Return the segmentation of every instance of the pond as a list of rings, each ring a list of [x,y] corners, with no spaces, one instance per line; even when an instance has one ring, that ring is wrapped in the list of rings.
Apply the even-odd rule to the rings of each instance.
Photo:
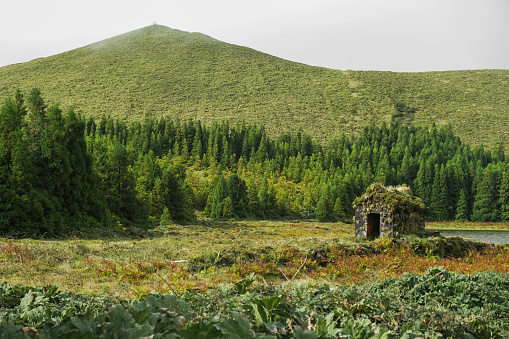
[[[478,241],[503,244],[509,243],[509,231],[491,230],[435,230],[439,231],[441,236],[448,237],[462,237],[467,238]]]

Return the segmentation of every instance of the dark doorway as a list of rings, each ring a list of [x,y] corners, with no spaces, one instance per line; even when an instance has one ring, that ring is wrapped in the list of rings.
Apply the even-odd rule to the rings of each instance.
[[[369,213],[367,216],[367,237],[379,237],[380,235],[380,214],[378,213]]]

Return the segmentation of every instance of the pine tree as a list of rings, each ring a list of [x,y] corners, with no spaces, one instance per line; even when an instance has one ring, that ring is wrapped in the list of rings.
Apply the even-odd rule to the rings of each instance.
[[[30,112],[29,117],[32,124],[33,128],[37,127],[41,128],[45,125],[40,123],[45,120],[46,109],[46,105],[39,89],[37,88],[33,88],[28,96],[27,101],[28,107]]]
[[[160,177],[157,177],[154,182],[153,188],[149,195],[148,200],[150,216],[156,220],[162,215],[164,215],[164,210],[168,208],[165,206],[164,191],[164,185]],[[168,214],[169,216],[169,211]]]
[[[8,98],[1,108],[0,115],[0,182],[5,183],[5,184],[9,181],[11,173],[13,169],[14,154],[21,145],[22,141],[23,116],[16,103],[12,98]]]
[[[250,176],[247,183],[247,211],[248,215],[259,217],[263,217],[263,212],[260,207],[258,195],[259,195],[259,192],[256,186],[256,184],[254,176]]]
[[[247,187],[245,181],[241,178],[235,173],[232,173],[227,179],[226,184],[227,190],[227,194],[231,199],[233,203],[233,207],[235,216],[242,218],[247,217],[247,212],[245,204],[247,200]]]
[[[256,153],[255,159],[256,161],[261,163],[262,162],[266,159],[268,158],[268,140],[264,137],[262,137],[258,149]]]
[[[499,212],[498,205],[499,199],[498,195],[499,189],[498,180],[496,174],[491,167],[487,167],[482,174],[482,178],[474,198],[472,221],[478,221],[482,222],[495,221],[499,221]]]
[[[168,225],[172,223],[172,220],[171,215],[169,211],[168,207],[164,207],[163,212],[160,218],[160,225]]]
[[[393,172],[391,167],[388,154],[386,153],[386,148],[384,148],[385,152],[381,153],[383,157],[379,164],[377,171],[376,177],[376,181],[378,181],[385,185],[389,185],[393,183],[393,177],[392,172]]]
[[[163,165],[161,179],[164,184],[164,189],[165,205],[170,210],[173,220],[180,221],[188,221],[193,220],[197,217],[194,212],[194,192],[192,187],[185,179],[185,166],[181,164],[174,166]]]
[[[88,151],[84,134],[85,132],[85,122],[76,116],[73,109],[69,109],[66,114],[64,120],[64,129],[67,151],[69,155],[69,165],[72,170],[69,177],[69,187],[64,193],[64,205],[69,213],[78,217],[83,216],[91,217],[102,224],[106,223],[106,211],[104,203],[99,195],[98,188],[98,177],[93,165],[93,159]]]
[[[4,234],[20,234],[24,232],[35,233],[31,226],[37,227],[33,222],[39,220],[41,216],[36,213],[38,205],[37,201],[33,201],[32,188],[32,169],[28,154],[28,150],[23,141],[23,126],[24,108],[11,98],[7,99],[0,109],[0,214],[2,217],[0,223],[0,232]]]
[[[264,218],[270,218],[270,214],[268,210],[269,208],[269,201],[268,186],[268,182],[267,178],[262,179],[262,184],[258,193],[258,197],[260,209],[264,216]]]
[[[202,135],[202,131],[200,122],[198,120],[198,123],[194,137],[192,145],[191,157],[195,158],[196,160],[201,159],[203,154]]]
[[[213,199],[210,216],[214,219],[220,218],[222,216],[223,210],[224,201],[228,195],[227,191],[226,182],[223,175],[219,174],[218,180],[214,192]]]
[[[335,219],[341,219],[345,217],[345,213],[342,205],[341,198],[338,197],[335,201],[334,206],[334,213]]]
[[[324,185],[320,191],[320,195],[315,209],[315,216],[321,221],[335,221],[334,210],[334,202],[329,186]]]
[[[206,200],[206,204],[204,210],[204,215],[211,218],[213,216],[211,216],[213,204],[213,193],[209,193]]]
[[[433,168],[431,164],[432,162],[430,158],[426,159],[423,157],[420,158],[419,168],[416,179],[414,181],[414,185],[416,188],[416,195],[420,197],[426,205],[431,206],[432,187],[434,179]]]
[[[234,210],[233,203],[230,197],[226,197],[223,202],[222,207],[222,211],[221,216],[225,218],[229,219],[234,217]]]
[[[116,140],[108,140],[107,143],[106,155],[101,173],[101,194],[105,197],[108,207],[112,213],[123,220],[132,221],[139,221],[148,219],[148,211],[147,207],[137,196],[135,187],[136,183],[135,177],[131,169],[133,162],[125,147]]]
[[[150,204],[150,196],[155,184],[156,178],[160,177],[160,169],[153,152],[149,150],[148,154],[143,155],[139,154],[135,167],[133,174],[136,178],[136,186],[137,197],[148,205]],[[162,209],[161,211],[154,211],[157,213],[151,215],[158,217],[162,213]]]
[[[268,178],[266,177],[262,180],[262,184],[258,194],[260,208],[263,213],[265,217],[269,219],[277,217],[277,202],[275,190],[273,185],[269,185]]]
[[[279,198],[277,200],[278,207],[277,214],[281,216],[287,216],[291,214],[291,203],[289,195],[287,191],[285,190],[280,190],[278,194],[279,194]]]
[[[505,154],[504,145],[502,142],[498,142],[492,147],[493,151],[493,155],[494,161],[503,162],[505,161]]]
[[[67,137],[64,132],[64,120],[62,115],[62,111],[56,104],[49,107],[44,119],[43,127],[40,131],[39,148],[37,148],[37,170],[34,182],[34,188],[42,196],[45,218],[41,224],[47,234],[57,234],[64,228],[70,212],[66,210],[64,201],[66,197],[66,192],[70,191],[70,178],[72,171],[70,163],[70,154],[66,147],[67,143]]]
[[[188,144],[186,139],[184,138],[182,139],[181,150],[181,160],[179,160],[183,163],[187,163],[189,160]]]
[[[439,168],[438,163],[435,167],[435,175],[432,187],[432,191],[430,209],[430,220],[447,220],[448,215],[447,204],[448,204],[447,197],[447,184],[446,180],[445,169],[443,165]]]
[[[409,185],[411,184],[411,180],[409,179],[413,176],[411,176],[411,162],[410,158],[411,158],[408,152],[407,153],[406,151],[404,156],[397,172],[397,180],[398,184],[405,184]]]
[[[303,159],[300,152],[299,152],[296,157],[292,158],[291,164],[293,168],[293,172],[291,175],[294,183],[300,183],[302,179],[302,174],[304,165],[303,164]]]
[[[501,176],[501,182],[499,192],[500,217],[501,221],[505,222],[509,221],[509,173],[505,171],[504,171]]]
[[[45,170],[46,165],[43,153],[41,141],[43,137],[43,131],[47,125],[46,114],[46,106],[40,92],[37,88],[33,88],[27,99],[28,108],[29,108],[27,129],[26,134],[27,144],[30,154],[30,161],[34,166],[34,168],[44,173],[48,172]],[[39,173],[35,173],[34,179],[41,181]]]
[[[457,203],[456,211],[455,220],[459,222],[463,222],[468,220],[468,208],[466,195],[464,189],[460,189],[459,199]]]

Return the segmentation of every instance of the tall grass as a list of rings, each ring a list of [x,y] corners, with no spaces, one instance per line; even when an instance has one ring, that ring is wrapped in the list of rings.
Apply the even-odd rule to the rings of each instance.
[[[406,273],[424,273],[429,267],[442,266],[452,272],[469,273],[481,271],[509,272],[509,254],[506,246],[491,245],[459,239],[421,239],[413,237],[404,240],[380,239],[373,241],[354,239],[352,225],[309,222],[254,222],[199,223],[192,225],[173,225],[159,229],[159,236],[149,238],[90,240],[75,239],[65,240],[0,240],[0,280],[5,282],[27,286],[42,286],[59,284],[61,289],[79,293],[93,294],[104,293],[118,297],[136,297],[151,291],[179,293],[185,290],[205,290],[222,283],[235,283],[254,273],[258,285],[276,285],[292,282],[338,283],[349,285],[391,277],[398,277]]]

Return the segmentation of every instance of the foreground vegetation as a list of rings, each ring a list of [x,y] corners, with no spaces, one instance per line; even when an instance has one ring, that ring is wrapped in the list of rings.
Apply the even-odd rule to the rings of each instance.
[[[128,227],[107,239],[41,240],[1,239],[0,247],[0,332],[10,338],[27,338],[22,332],[44,338],[142,337],[229,338],[331,338],[340,336],[356,338],[429,338],[466,336],[502,338],[507,336],[509,329],[508,317],[509,249],[506,245],[495,245],[454,238],[420,238],[412,236],[404,239],[381,238],[371,241],[353,238],[353,225],[339,223],[254,221],[211,221],[201,220],[191,225],[171,225],[147,231]],[[94,234],[99,239],[106,234]]]
[[[249,124],[265,125],[270,137],[276,139],[282,131],[303,129],[305,133],[326,143],[344,132],[348,135],[357,133],[368,123],[372,121],[388,123],[394,114],[403,122],[427,127],[434,121],[439,126],[453,125],[453,132],[472,145],[492,145],[499,142],[509,146],[507,90],[509,82],[509,70],[483,70],[409,73],[342,71],[310,66],[281,59],[244,47],[224,43],[202,34],[184,32],[161,26],[150,26],[103,41],[46,58],[0,68],[0,99],[10,95],[18,88],[27,92],[36,84],[51,102],[58,102],[64,107],[74,107],[88,117],[98,119],[105,114],[126,122],[141,121],[147,114],[157,119],[162,117],[200,120],[208,125],[227,120],[233,125],[245,121]]]
[[[209,290],[205,295],[187,291],[178,296],[152,293],[137,300],[121,300],[104,296],[90,297],[57,291],[53,286],[31,289],[4,284],[0,286],[1,323],[0,333],[9,338],[29,338],[22,332],[44,338],[137,338],[141,337],[166,338],[401,338],[439,338],[443,337],[488,338],[505,338],[509,333],[509,278],[508,274],[480,273],[469,275],[455,274],[441,268],[430,268],[424,275],[406,274],[399,278],[389,278],[377,283],[372,282],[351,287],[322,284],[297,284],[280,287],[268,286],[251,287],[254,280],[251,276],[232,285],[222,285]]]

